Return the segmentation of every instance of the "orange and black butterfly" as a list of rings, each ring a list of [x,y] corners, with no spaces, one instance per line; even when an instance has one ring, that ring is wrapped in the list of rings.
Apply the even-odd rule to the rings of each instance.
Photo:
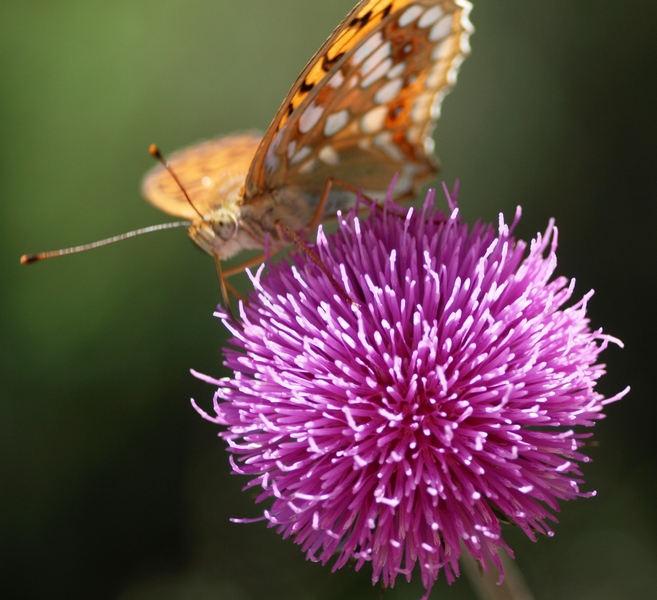
[[[361,0],[339,25],[300,74],[264,135],[249,133],[231,135],[191,146],[170,156],[169,169],[158,165],[145,176],[142,191],[149,201],[167,213],[186,219],[190,237],[218,261],[231,257],[243,249],[263,249],[266,239],[274,252],[289,243],[279,226],[289,233],[316,226],[324,215],[353,204],[357,189],[372,198],[384,195],[394,175],[398,176],[392,197],[399,199],[411,196],[420,184],[438,172],[431,135],[439,115],[442,100],[455,84],[459,65],[469,52],[471,4],[465,0]],[[22,262],[33,262],[50,254],[24,256]]]

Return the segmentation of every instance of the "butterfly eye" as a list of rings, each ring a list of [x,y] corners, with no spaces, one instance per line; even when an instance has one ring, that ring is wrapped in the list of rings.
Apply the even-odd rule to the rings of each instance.
[[[212,228],[216,236],[223,240],[228,240],[233,238],[237,234],[238,226],[237,216],[225,208],[220,208],[211,213],[207,220]]]

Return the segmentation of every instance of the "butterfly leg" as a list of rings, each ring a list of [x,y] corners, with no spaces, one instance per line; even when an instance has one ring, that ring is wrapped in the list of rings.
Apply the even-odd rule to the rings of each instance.
[[[226,307],[230,312],[230,306],[226,284],[225,277],[222,268],[220,259],[217,254],[213,254],[214,259],[221,290],[223,302]]]
[[[223,271],[224,277],[227,278],[242,272],[248,268],[258,265],[263,262],[266,258],[266,253],[262,253],[240,264],[230,268]]]
[[[217,271],[224,306],[232,319],[234,320],[234,316],[231,310],[230,306],[229,293],[239,300],[243,298],[237,291],[226,279],[228,275],[223,271],[220,258],[215,254],[213,254]]]
[[[360,304],[352,299],[344,288],[338,282],[328,270],[317,253],[313,251],[301,237],[285,224],[277,219],[275,226],[281,238],[285,236],[293,242],[301,252],[305,253],[310,259],[327,277],[337,292],[348,304],[357,306]]]
[[[323,219],[324,213],[331,189],[334,184],[342,188],[347,191],[352,192],[357,198],[365,200],[373,205],[378,204],[377,201],[362,193],[362,190],[359,189],[345,181],[334,177],[327,178],[327,180],[319,200],[309,227],[311,231],[315,230]]]

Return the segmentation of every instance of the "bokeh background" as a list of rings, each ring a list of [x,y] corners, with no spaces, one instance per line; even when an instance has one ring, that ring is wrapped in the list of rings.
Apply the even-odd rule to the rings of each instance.
[[[190,375],[189,368],[220,376],[223,329],[212,313],[220,295],[213,263],[176,229],[85,254],[24,268],[17,261],[22,253],[69,246],[168,219],[139,198],[140,177],[153,164],[146,147],[156,140],[165,152],[214,135],[266,126],[301,68],[350,8],[355,0],[115,0],[107,2],[5,0],[0,5],[0,309],[0,591],[7,599],[80,598],[131,600],[377,599],[380,591],[370,586],[370,570],[338,572],[305,561],[300,549],[261,524],[231,525],[229,517],[258,515],[252,494],[239,491],[246,481],[230,474],[227,455],[214,427],[191,410],[189,397],[209,406],[213,389]],[[435,141],[447,183],[461,179],[461,208],[468,219],[496,220],[501,210],[509,219],[518,203],[525,209],[518,235],[530,238],[554,216],[560,229],[559,274],[577,277],[577,294],[596,289],[590,308],[591,323],[624,340],[626,349],[610,348],[603,357],[610,371],[598,388],[608,396],[631,384],[632,395],[607,409],[608,418],[597,425],[593,462],[585,467],[586,488],[599,490],[596,498],[563,504],[555,537],[533,543],[512,530],[507,535],[537,600],[657,598],[656,405],[654,398],[657,168],[657,4],[651,1],[475,0],[473,54],[462,67],[458,88],[445,102]],[[432,598],[470,599],[474,596],[465,578],[449,588],[440,581]],[[385,599],[418,599],[422,585],[400,581]]]

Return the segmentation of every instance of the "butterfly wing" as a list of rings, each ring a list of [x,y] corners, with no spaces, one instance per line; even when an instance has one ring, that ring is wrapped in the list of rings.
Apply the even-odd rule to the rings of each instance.
[[[232,135],[200,143],[172,154],[168,161],[190,198],[196,210],[192,207],[171,175],[160,165],[153,168],[145,176],[142,185],[142,193],[152,204],[165,212],[178,217],[194,221],[199,220],[199,214],[206,215],[221,204],[227,198],[234,197],[235,192],[243,186],[246,176],[262,137],[259,133],[252,132]]]
[[[437,171],[431,135],[438,116],[442,99],[455,83],[458,67],[469,51],[468,39],[472,29],[468,16],[471,6],[466,0],[361,0],[337,28],[301,73],[275,117],[257,150],[246,181],[246,203],[265,193],[302,194],[311,203],[316,202],[329,177],[338,178],[373,195],[384,194],[395,172],[399,175],[394,195],[399,198],[411,195],[422,181]],[[327,210],[339,208],[341,200],[337,199]]]

